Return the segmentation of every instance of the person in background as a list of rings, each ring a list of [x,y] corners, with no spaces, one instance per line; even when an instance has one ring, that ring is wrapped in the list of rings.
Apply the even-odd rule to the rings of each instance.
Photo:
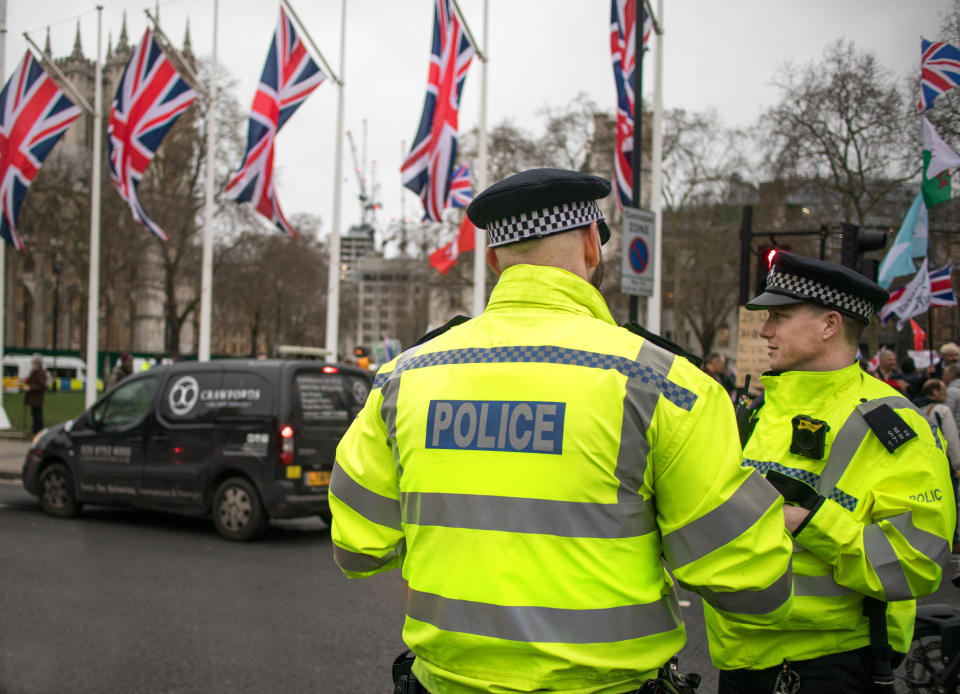
[[[942,345],[939,349],[940,360],[937,364],[929,366],[926,370],[928,377],[943,380],[944,371],[947,367],[955,365],[960,365],[960,347],[953,342],[949,342]]]
[[[909,399],[913,400],[920,396],[921,389],[926,379],[925,373],[917,370],[914,359],[908,356],[901,360],[900,365],[900,371],[907,385],[905,393]]]
[[[953,364],[943,370],[943,383],[947,388],[947,398],[944,403],[953,413],[953,419],[957,424],[957,430],[960,430],[960,364]]]
[[[44,428],[43,411],[44,400],[47,384],[47,373],[42,364],[42,359],[40,355],[34,355],[31,363],[32,367],[25,381],[24,387],[25,395],[25,405],[31,408],[32,422],[32,431],[35,435]]]
[[[729,395],[734,388],[734,384],[729,374],[726,369],[726,357],[717,352],[712,352],[704,362],[703,371],[723,386]]]
[[[126,352],[121,354],[120,359],[113,369],[108,379],[107,390],[109,390],[115,386],[126,377],[132,374],[133,370],[133,360],[131,354]]]
[[[880,350],[878,357],[878,366],[874,374],[879,379],[888,385],[894,388],[903,394],[906,394],[908,383],[905,379],[903,374],[897,369],[896,354],[890,349],[885,347]]]
[[[944,403],[947,396],[947,388],[942,381],[935,379],[928,379],[922,387],[921,393],[915,404],[922,409],[929,422],[940,429],[942,433],[947,446],[946,452],[951,469],[954,497],[956,498],[958,490],[958,475],[960,475],[960,437],[953,413]],[[955,525],[952,546],[952,552],[957,554],[960,549],[960,536]]]

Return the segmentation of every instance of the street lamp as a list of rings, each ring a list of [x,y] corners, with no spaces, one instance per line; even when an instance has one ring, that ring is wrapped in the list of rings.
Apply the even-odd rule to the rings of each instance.
[[[53,259],[52,264],[52,268],[55,278],[54,298],[53,307],[53,327],[52,331],[53,363],[53,373],[54,383],[57,384],[56,359],[56,353],[58,346],[59,301],[60,289],[60,276],[64,266],[64,261],[58,253]]]

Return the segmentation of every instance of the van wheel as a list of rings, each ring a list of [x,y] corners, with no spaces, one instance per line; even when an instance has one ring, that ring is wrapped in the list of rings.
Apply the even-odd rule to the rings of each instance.
[[[226,480],[220,485],[215,493],[212,512],[214,525],[221,536],[232,541],[246,541],[259,537],[267,528],[268,520],[254,486],[247,479],[240,477],[233,477]]]
[[[46,467],[40,475],[39,483],[40,489],[39,501],[43,511],[50,515],[64,518],[76,516],[83,506],[77,502],[71,474],[65,465],[57,462]]]

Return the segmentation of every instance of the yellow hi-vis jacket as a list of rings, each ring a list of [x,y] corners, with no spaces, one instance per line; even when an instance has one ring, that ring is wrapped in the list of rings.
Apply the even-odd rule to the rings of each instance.
[[[761,376],[765,391],[756,426],[744,449],[744,463],[764,473],[773,470],[803,482],[817,490],[823,501],[795,535],[793,610],[787,620],[770,628],[737,623],[706,606],[706,619],[711,658],[720,669],[760,669],[778,665],[785,659],[802,660],[856,649],[869,644],[868,620],[863,613],[863,596],[887,601],[888,638],[895,651],[907,652],[912,637],[916,598],[934,592],[940,584],[942,566],[947,557],[956,513],[948,463],[939,436],[906,398],[856,365],[830,372],[786,372]],[[794,416],[805,415],[828,424],[823,458],[818,460],[791,452]]]
[[[791,540],[783,525],[781,498],[755,471],[742,467],[732,405],[722,387],[683,359],[615,325],[601,294],[581,278],[557,268],[520,265],[505,269],[483,314],[407,351],[381,368],[365,406],[340,443],[330,489],[335,560],[348,577],[364,577],[400,566],[409,587],[403,638],[417,656],[413,672],[431,693],[560,691],[574,693],[623,692],[639,686],[685,644],[685,633],[673,582],[661,559],[662,555],[676,578],[734,617],[769,624],[789,612]]]

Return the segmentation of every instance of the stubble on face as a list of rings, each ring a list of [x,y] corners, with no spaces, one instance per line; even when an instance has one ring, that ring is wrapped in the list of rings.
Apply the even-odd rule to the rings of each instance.
[[[594,269],[590,279],[590,284],[600,291],[604,275],[604,261],[601,253],[598,264]]]

